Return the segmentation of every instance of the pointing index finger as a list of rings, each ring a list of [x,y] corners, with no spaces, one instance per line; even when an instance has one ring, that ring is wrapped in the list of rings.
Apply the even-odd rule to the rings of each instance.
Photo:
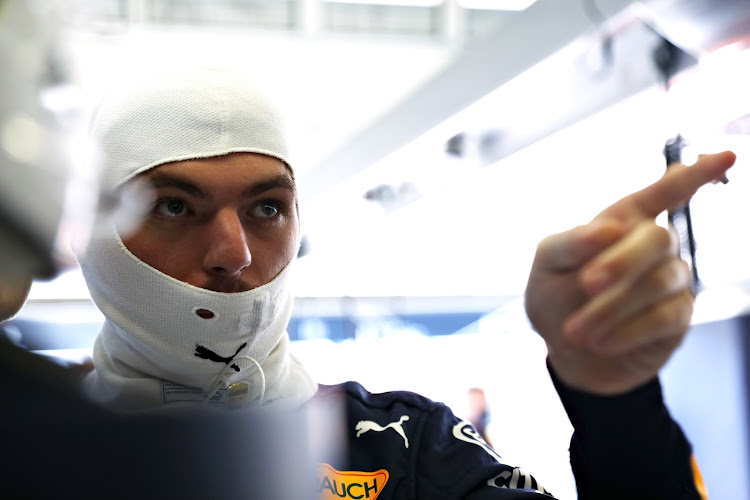
[[[718,154],[701,155],[696,163],[692,166],[676,165],[670,167],[662,178],[645,188],[622,199],[621,203],[632,204],[644,217],[655,217],[664,211],[680,206],[689,200],[698,190],[703,185],[723,179],[725,172],[735,163],[736,155],[732,152],[726,151]],[[610,208],[615,208],[619,203]]]

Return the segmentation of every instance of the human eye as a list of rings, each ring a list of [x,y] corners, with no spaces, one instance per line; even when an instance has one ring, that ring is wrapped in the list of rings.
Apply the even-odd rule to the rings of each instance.
[[[154,208],[155,213],[164,217],[172,218],[187,215],[188,209],[187,205],[182,199],[175,198],[158,201]]]
[[[282,204],[276,201],[269,200],[265,200],[256,204],[251,208],[250,213],[251,216],[260,218],[271,219],[277,217],[281,213],[282,209]]]

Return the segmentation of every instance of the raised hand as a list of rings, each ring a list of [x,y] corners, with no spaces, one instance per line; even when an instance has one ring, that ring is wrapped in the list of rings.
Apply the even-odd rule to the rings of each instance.
[[[691,274],[687,265],[678,257],[676,237],[673,232],[658,225],[655,220],[660,213],[687,202],[701,186],[722,179],[735,160],[733,152],[704,155],[692,166],[675,165],[668,169],[663,177],[651,185],[618,201],[597,215],[590,223],[546,238],[539,244],[525,294],[526,311],[533,326],[548,344],[550,362],[557,375],[568,385],[577,389],[599,394],[615,394],[628,391],[655,377],[682,340],[690,325],[694,299],[690,289]]]

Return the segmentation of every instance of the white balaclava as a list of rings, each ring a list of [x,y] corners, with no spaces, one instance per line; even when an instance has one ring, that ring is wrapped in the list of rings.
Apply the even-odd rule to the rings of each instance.
[[[293,299],[288,286],[291,263],[268,284],[240,293],[224,293],[198,288],[172,278],[141,261],[126,248],[113,226],[92,237],[86,250],[77,256],[93,299],[106,318],[94,346],[95,370],[86,377],[86,388],[95,399],[125,412],[208,403],[212,406],[258,406],[283,401],[293,405],[308,400],[318,387],[300,364],[288,351],[289,341],[286,329],[292,311]],[[93,139],[99,148],[104,176],[119,186],[147,170],[169,162],[218,156],[236,152],[263,153],[289,163],[280,113],[261,90],[236,73],[217,68],[201,68],[149,78],[109,97],[101,104],[92,124]],[[204,310],[214,313],[210,319]]]

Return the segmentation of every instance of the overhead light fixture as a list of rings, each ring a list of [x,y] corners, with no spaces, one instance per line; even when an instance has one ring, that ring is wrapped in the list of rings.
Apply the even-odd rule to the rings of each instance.
[[[457,0],[458,5],[466,9],[483,10],[494,10],[517,11],[523,11],[537,1],[535,0]]]

